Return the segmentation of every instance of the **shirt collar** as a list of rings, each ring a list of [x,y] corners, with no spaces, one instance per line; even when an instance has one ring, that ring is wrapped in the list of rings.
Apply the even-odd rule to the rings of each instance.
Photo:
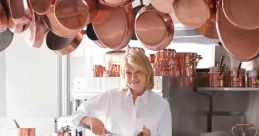
[[[143,94],[142,95],[137,97],[137,99],[138,99],[142,101],[143,101],[144,104],[147,104],[148,100],[148,96],[151,90],[145,90]],[[132,100],[132,94],[129,88],[128,90],[127,88],[126,99],[128,99]]]

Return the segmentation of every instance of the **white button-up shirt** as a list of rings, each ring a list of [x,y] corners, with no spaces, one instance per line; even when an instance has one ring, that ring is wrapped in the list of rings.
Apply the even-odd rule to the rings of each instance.
[[[159,95],[151,91],[145,91],[142,95],[137,97],[134,105],[133,101],[131,91],[127,90],[117,89],[113,89],[99,95],[88,100],[78,107],[78,111],[73,114],[72,119],[72,124],[78,127],[80,121],[83,117],[88,116],[95,117],[101,120],[104,124],[107,130],[114,133],[120,134],[123,136],[136,136],[142,130],[143,126],[151,130],[151,136],[172,136],[172,122],[170,108],[168,101],[163,98]]]

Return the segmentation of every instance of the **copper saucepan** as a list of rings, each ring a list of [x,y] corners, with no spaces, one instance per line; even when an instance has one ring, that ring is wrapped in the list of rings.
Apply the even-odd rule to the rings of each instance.
[[[159,11],[165,13],[172,13],[173,11],[173,7],[172,6],[173,0],[150,0],[150,2],[154,8],[155,8]]]
[[[143,0],[140,0],[140,5],[137,6],[133,8],[133,14],[134,20],[136,19],[137,14],[141,8],[142,8],[146,5],[143,4]],[[136,35],[135,32],[135,27],[134,28],[133,26],[133,34],[131,38],[133,40],[138,40]],[[135,26],[135,21],[134,22],[134,25]]]
[[[79,31],[88,24],[92,16],[92,11],[88,10],[91,9],[86,3],[84,0],[60,0],[55,3],[55,5],[51,7],[49,12],[45,15],[44,20],[51,31],[57,35],[61,37],[70,38],[74,37]],[[96,1],[92,0],[93,5]]]
[[[173,3],[173,9],[174,13],[177,18],[183,25],[194,28],[197,28],[203,25],[210,17],[210,9],[207,1],[205,0],[174,0]]]
[[[37,48],[41,47],[42,44],[44,39],[44,36],[47,31],[48,30],[46,25],[44,23],[42,18],[34,13],[33,13],[32,17],[32,21],[29,23],[28,27],[22,34],[27,44],[33,47]]]
[[[199,33],[208,38],[215,39],[219,39],[217,32],[216,25],[216,13],[217,9],[216,2],[215,0],[210,0],[209,5],[211,13],[211,17],[207,20],[205,24],[204,24],[200,27],[196,29]]]
[[[259,27],[259,14],[258,16],[259,10],[259,1],[257,0],[222,0],[222,5],[223,11],[225,14],[225,15],[230,22],[237,27],[244,29],[258,29]]]
[[[83,32],[78,32],[74,38],[64,38],[57,35],[50,31],[47,34],[46,39],[46,43],[48,48],[52,50],[59,55],[66,55],[70,53],[76,49],[79,45],[81,42],[83,38]]]
[[[51,7],[54,6],[54,5],[56,1],[57,0],[28,0],[29,3],[34,12],[40,15],[44,15],[48,13],[49,12]]]
[[[259,33],[259,29],[251,30],[241,29],[237,27],[230,23],[228,19],[226,17],[221,6],[221,2],[220,2],[218,7],[216,19],[216,23],[217,29],[220,39],[222,42],[224,47],[229,54],[238,60],[247,61],[254,59],[258,54],[259,50],[259,41],[258,37]]]
[[[24,25],[29,24],[29,23],[31,20],[32,16],[32,12],[31,8],[30,8],[28,3],[27,0],[10,0],[9,6],[10,12],[11,10],[11,15],[15,24],[19,24]]]
[[[98,12],[92,23],[95,32],[98,38],[102,44],[109,48],[114,49],[121,49],[125,47],[127,45],[131,38],[133,33],[133,23],[132,6],[133,5],[129,4],[124,7],[111,7],[103,5],[99,6]]]
[[[173,38],[174,32],[174,25],[172,20],[169,14],[163,13],[159,11],[158,11],[151,5],[144,7],[138,12],[135,22],[135,32],[138,38],[145,47],[152,50],[159,50],[164,49],[169,45]]]

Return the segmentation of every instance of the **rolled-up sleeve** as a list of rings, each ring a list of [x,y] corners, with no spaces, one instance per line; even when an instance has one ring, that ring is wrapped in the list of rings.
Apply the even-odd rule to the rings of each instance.
[[[161,115],[161,116],[158,127],[158,136],[172,136],[172,120],[170,107],[168,101],[166,101],[165,104],[163,111]]]
[[[71,116],[71,124],[75,127],[79,127],[79,122],[80,124],[81,119],[87,116],[94,117],[100,117],[104,116],[105,112],[108,110],[109,104],[109,91],[103,93],[92,98],[84,102],[78,107],[76,112],[74,112]]]

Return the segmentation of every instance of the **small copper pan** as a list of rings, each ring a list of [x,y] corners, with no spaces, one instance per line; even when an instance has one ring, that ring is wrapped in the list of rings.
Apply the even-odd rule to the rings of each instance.
[[[150,2],[154,8],[155,8],[159,11],[165,13],[172,13],[173,11],[173,7],[172,6],[173,0],[150,0]]]
[[[208,38],[215,39],[219,39],[217,32],[216,25],[216,13],[217,9],[216,2],[215,0],[210,0],[209,5],[212,15],[211,16],[206,22],[205,24],[204,24],[200,27],[196,29],[199,33]]]
[[[131,3],[132,2],[134,1],[132,0],[97,0],[101,3],[100,4],[113,7],[122,7],[127,5]]]
[[[205,0],[174,0],[173,3],[173,9],[174,13],[177,18],[183,25],[194,28],[197,28],[203,25],[210,17],[211,13],[210,14],[210,9],[207,1]]]
[[[5,10],[1,3],[0,4],[0,32],[2,32],[6,30],[8,26],[8,18]]]
[[[29,28],[25,30],[22,34],[24,38],[28,45],[32,46],[33,47],[37,48],[41,47],[42,44],[44,39],[44,36],[47,31],[48,30],[43,21],[43,19],[34,13],[32,16],[32,20],[29,24],[28,27]]]
[[[31,8],[30,8],[28,3],[27,0],[10,0],[9,7],[11,15],[15,24],[19,24],[24,25],[29,24],[29,23],[31,20],[32,16],[32,12]]]
[[[81,42],[83,38],[83,34],[82,32],[78,32],[74,38],[66,38],[60,37],[52,32],[50,30],[47,34],[46,39],[46,43],[48,48],[52,50],[59,55],[66,55],[70,53],[76,49],[79,45]]]
[[[47,13],[44,19],[44,20],[51,31],[55,33],[57,35],[61,37],[70,38],[74,37],[77,33],[89,23],[91,19],[94,15],[94,11],[90,11],[87,9],[93,9],[89,7],[88,6],[84,0],[60,0],[56,2],[54,6],[50,8],[50,12]],[[96,1],[92,0],[92,3],[96,3],[94,2]]]
[[[49,12],[51,7],[54,6],[54,5],[56,1],[57,0],[28,0],[29,3],[34,12],[40,15],[44,15],[48,13]]]
[[[10,44],[13,38],[14,33],[13,33],[7,29],[6,31],[0,33],[0,52],[6,49]]]
[[[222,42],[224,47],[230,55],[239,60],[246,61],[252,60],[253,59],[258,55],[259,51],[259,41],[258,37],[259,33],[259,29],[252,30],[242,29],[239,28],[230,23],[223,12],[223,10],[221,7],[221,1],[220,3],[217,12],[217,19],[216,21],[217,29],[220,39]]]
[[[102,44],[109,48],[114,49],[121,49],[125,47],[127,45],[131,38],[133,33],[133,23],[132,6],[133,5],[129,4],[124,7],[111,7],[103,5],[99,6],[98,12],[92,23],[93,25],[94,30],[98,38]]]
[[[222,0],[222,5],[223,11],[230,22],[237,27],[245,29],[255,29],[259,28],[259,14],[258,16],[259,10],[259,1],[257,0]]]
[[[169,14],[163,13],[159,11],[156,10],[153,6],[149,5],[150,6],[143,7],[139,12],[137,15],[135,22],[135,32],[137,36],[137,37],[143,44],[146,48],[153,50],[160,50],[164,49],[169,45],[173,38],[174,32],[174,25],[172,20]]]

